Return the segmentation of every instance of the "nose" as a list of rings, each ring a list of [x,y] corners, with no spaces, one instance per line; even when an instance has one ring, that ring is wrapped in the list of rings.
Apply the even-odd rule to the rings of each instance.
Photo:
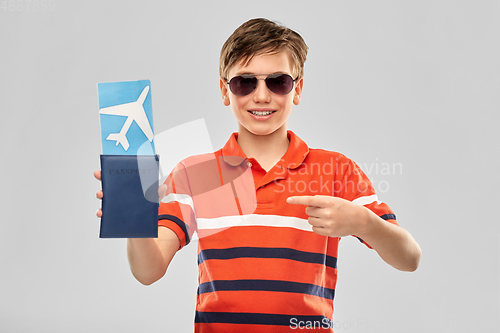
[[[259,103],[266,103],[270,102],[270,92],[265,82],[265,78],[260,78],[262,79],[258,79],[257,85],[254,91],[253,96],[254,102]]]

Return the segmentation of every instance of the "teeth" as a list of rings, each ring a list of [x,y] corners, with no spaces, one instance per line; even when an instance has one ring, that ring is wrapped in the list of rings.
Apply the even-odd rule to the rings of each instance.
[[[253,114],[259,116],[266,116],[274,112],[272,111],[249,111]]]

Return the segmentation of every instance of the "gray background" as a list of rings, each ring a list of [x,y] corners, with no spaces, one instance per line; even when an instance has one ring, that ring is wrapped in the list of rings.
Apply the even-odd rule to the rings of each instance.
[[[243,22],[256,16],[277,20],[301,33],[309,47],[302,103],[293,110],[288,126],[312,147],[340,151],[359,163],[373,180],[385,185],[378,197],[392,206],[400,224],[411,232],[423,250],[420,268],[414,274],[396,271],[352,237],[341,240],[335,318],[336,332],[499,332],[499,231],[497,210],[499,199],[499,116],[500,2],[443,0],[405,1],[255,1],[246,2],[66,1],[29,2],[0,0],[0,95],[2,156],[0,167],[2,190],[0,194],[0,332],[13,332],[191,332],[193,325],[196,284],[196,243],[179,252],[164,278],[148,288],[135,281],[127,265],[125,240],[98,239],[99,221],[94,214],[100,203],[93,197],[100,186],[91,173],[99,168],[100,137],[96,82],[151,79],[156,134],[195,119],[205,119],[214,148],[220,148],[237,126],[230,110],[222,105],[218,83],[218,56],[224,40]],[[381,172],[388,165],[402,166],[390,172]],[[197,86],[189,85],[194,76]]]

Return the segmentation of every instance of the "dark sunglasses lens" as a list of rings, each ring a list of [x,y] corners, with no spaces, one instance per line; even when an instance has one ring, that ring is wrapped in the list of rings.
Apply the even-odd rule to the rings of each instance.
[[[230,88],[230,89],[233,93],[234,94],[238,96],[244,96],[250,94],[255,88],[257,84],[257,78],[248,76],[236,76],[231,79],[229,84]]]
[[[293,78],[290,76],[286,74],[278,74],[274,75],[271,75],[266,78],[266,83],[269,89],[273,92],[280,95],[285,95],[289,93],[292,89],[293,87]]]

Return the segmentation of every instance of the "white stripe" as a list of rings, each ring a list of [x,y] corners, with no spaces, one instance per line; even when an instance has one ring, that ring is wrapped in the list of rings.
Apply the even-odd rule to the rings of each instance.
[[[183,194],[170,193],[161,200],[161,202],[166,203],[168,203],[174,201],[189,205],[195,212],[193,200],[189,195]]]
[[[280,227],[288,227],[306,231],[312,231],[312,227],[307,220],[295,217],[272,215],[249,214],[251,215],[231,216],[227,216],[216,218],[198,218],[197,223],[198,229],[213,229],[226,228],[240,226],[257,226]]]
[[[378,202],[378,198],[376,194],[373,195],[361,197],[358,198],[353,200],[352,202],[359,205],[367,205],[372,203],[376,201],[379,204],[383,202],[379,201]]]

